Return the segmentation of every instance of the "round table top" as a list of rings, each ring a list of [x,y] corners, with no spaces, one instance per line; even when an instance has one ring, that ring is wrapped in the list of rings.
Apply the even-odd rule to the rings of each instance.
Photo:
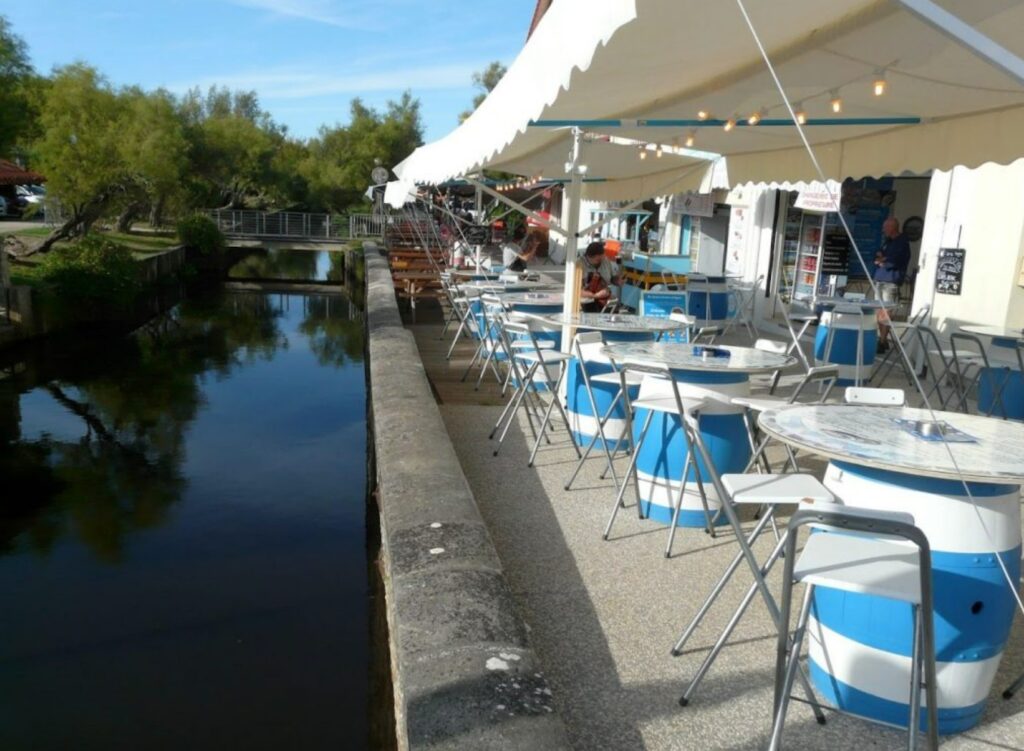
[[[687,323],[666,318],[628,314],[588,313],[569,314],[565,313],[555,313],[542,316],[545,320],[551,323],[590,330],[624,332],[657,332],[678,331],[687,328]]]
[[[933,413],[936,419],[951,426],[955,432],[946,440],[923,436],[915,423],[932,420],[932,412],[919,408],[852,405],[806,405],[762,412],[758,424],[766,434],[789,445],[839,461],[912,475],[979,482],[1005,482],[1017,484],[1024,480],[1024,424],[992,418],[938,411]]]
[[[675,370],[692,370],[749,373],[771,372],[795,364],[796,357],[745,347],[717,345],[713,348],[730,352],[730,357],[705,357],[693,351],[701,345],[675,342],[628,342],[611,344],[603,348],[602,353],[611,360],[623,362],[634,362],[641,365],[660,365]]]
[[[562,285],[535,281],[511,281],[507,282],[495,281],[473,281],[460,284],[460,288],[475,290],[486,293],[500,294],[547,290],[554,291],[560,289]]]
[[[503,295],[501,298],[504,303],[514,307],[517,306],[559,306],[563,304],[564,298],[564,292],[558,291],[543,292],[538,291],[536,292],[526,292]]]
[[[887,307],[896,307],[892,304],[877,300],[866,299],[862,300],[852,300],[841,297],[827,296],[814,298],[813,305],[819,305],[825,307],[836,307],[842,305],[861,308],[863,310],[876,310]]]
[[[1024,329],[1017,328],[1017,329],[999,326],[977,325],[966,325],[959,327],[965,332],[981,336],[1002,339],[1011,339],[1015,340],[1024,339]]]

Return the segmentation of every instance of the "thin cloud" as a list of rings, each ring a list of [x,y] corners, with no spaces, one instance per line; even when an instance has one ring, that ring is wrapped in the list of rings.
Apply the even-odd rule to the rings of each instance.
[[[225,86],[233,89],[256,90],[262,100],[304,99],[313,97],[366,92],[412,89],[416,91],[465,88],[469,86],[473,72],[482,68],[487,62],[474,62],[352,73],[334,73],[330,71],[284,68],[208,77],[197,82],[171,85],[170,90],[181,93],[196,85],[204,90],[212,85]]]
[[[353,2],[339,3],[332,0],[226,0],[232,5],[264,11],[273,15],[289,17],[346,29],[357,29],[364,30],[377,28],[380,24],[367,14],[365,4]]]

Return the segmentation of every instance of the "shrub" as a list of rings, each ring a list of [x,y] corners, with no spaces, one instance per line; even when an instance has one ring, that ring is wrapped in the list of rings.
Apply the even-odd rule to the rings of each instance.
[[[223,235],[214,221],[205,216],[197,214],[181,219],[176,226],[179,239],[184,246],[198,251],[201,255],[208,256],[220,254],[225,248],[225,241]]]
[[[100,235],[88,235],[75,243],[55,248],[45,255],[35,275],[38,280],[53,292],[58,302],[64,305],[87,306],[91,308],[126,307],[133,302],[141,287],[138,268],[130,250]]]

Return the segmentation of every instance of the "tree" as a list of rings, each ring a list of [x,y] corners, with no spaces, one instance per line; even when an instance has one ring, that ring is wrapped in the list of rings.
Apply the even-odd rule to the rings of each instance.
[[[27,49],[23,40],[13,33],[6,17],[0,16],[0,157],[9,155],[19,141],[29,133],[33,127],[34,115],[29,89],[32,85],[34,77],[32,69],[28,61]]]
[[[41,103],[40,121],[43,135],[36,145],[40,168],[48,177],[48,192],[59,200],[67,216],[65,223],[54,230],[39,249],[45,252],[58,240],[86,233],[94,222],[108,210],[115,200],[122,197],[132,184],[121,155],[122,126],[125,112],[125,101],[94,68],[78,63],[57,69]]]
[[[484,70],[473,73],[472,82],[479,91],[473,98],[472,108],[459,114],[460,123],[466,120],[480,105],[491,91],[496,87],[507,71],[507,67],[499,61],[492,61]]]
[[[188,147],[183,124],[173,96],[162,89],[149,94],[135,89],[124,93],[126,100],[123,120],[121,124],[120,154],[130,187],[117,225],[120,231],[129,231],[132,220],[143,210],[148,209],[150,224],[156,226],[162,225],[164,208],[170,199],[181,192],[181,181],[188,168]]]
[[[329,211],[340,211],[360,202],[370,182],[370,174],[375,165],[382,164],[390,167],[403,159],[422,143],[423,135],[419,101],[406,91],[398,101],[389,101],[383,114],[367,106],[358,98],[351,101],[351,120],[346,126],[322,127],[317,138],[312,139],[309,144],[309,154],[301,167],[308,184],[311,204]]]

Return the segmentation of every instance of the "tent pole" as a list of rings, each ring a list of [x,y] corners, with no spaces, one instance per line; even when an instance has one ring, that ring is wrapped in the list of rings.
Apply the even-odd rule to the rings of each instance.
[[[1024,85],[1024,60],[1000,45],[987,36],[931,0],[892,0],[913,15],[966,48],[983,60],[1005,72],[1019,83]]]
[[[581,288],[576,279],[580,216],[583,176],[579,169],[583,131],[575,126],[572,130],[573,140],[571,156],[570,180],[565,193],[566,206],[567,210],[564,214],[567,233],[565,263],[564,302],[563,309],[565,313],[571,315],[577,313],[580,307]],[[562,352],[571,352],[572,328],[564,325],[562,337]]]
[[[537,224],[557,233],[566,236],[568,235],[567,231],[557,224],[521,204],[516,202],[492,189],[488,186],[469,176],[465,176],[462,178],[483,192],[491,196],[506,205],[533,219]]]

